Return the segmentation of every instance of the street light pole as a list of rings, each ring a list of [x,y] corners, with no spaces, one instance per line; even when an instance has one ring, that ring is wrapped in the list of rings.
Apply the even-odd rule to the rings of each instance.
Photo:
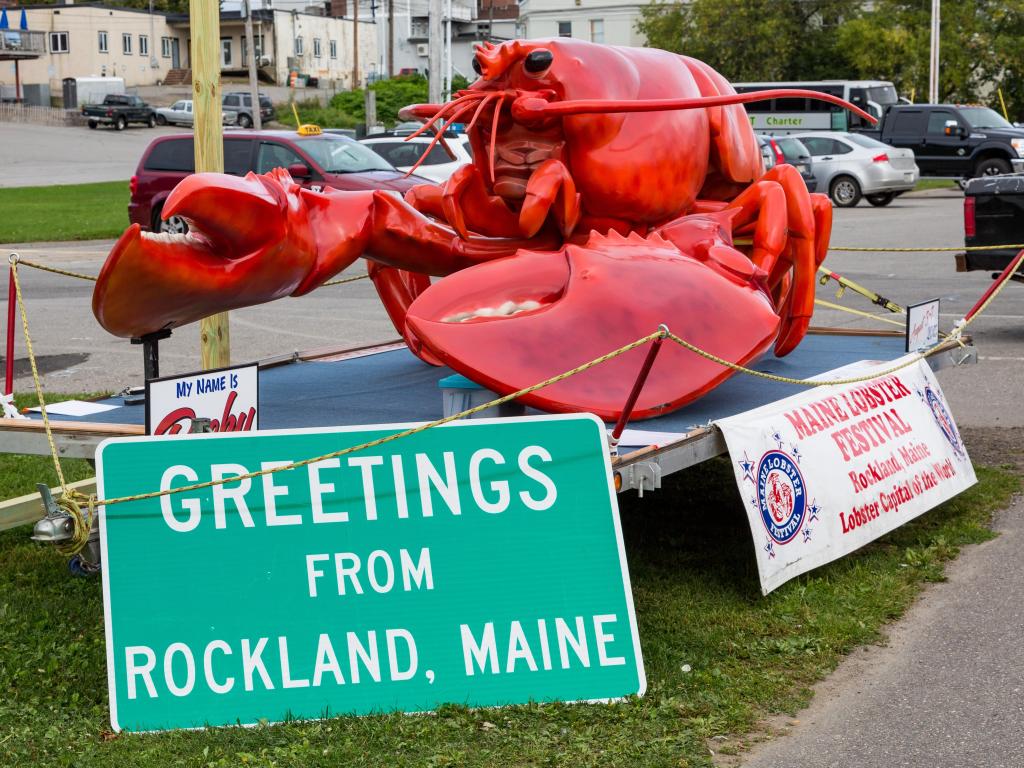
[[[935,104],[939,102],[939,78],[940,34],[940,12],[941,0],[932,0],[930,54],[929,81],[929,103]]]
[[[251,96],[253,128],[260,131],[262,127],[261,107],[259,100],[258,81],[256,65],[257,64],[252,23],[252,17],[251,0],[243,0],[243,9],[245,13],[245,29],[247,52],[247,66],[249,78],[249,88]]]
[[[428,9],[428,101],[433,104],[442,104],[444,35],[443,32],[443,0],[429,0]]]

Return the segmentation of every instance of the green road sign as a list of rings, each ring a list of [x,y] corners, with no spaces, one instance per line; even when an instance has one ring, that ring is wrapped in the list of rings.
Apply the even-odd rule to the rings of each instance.
[[[206,489],[110,506],[100,517],[111,721],[115,730],[144,731],[389,711],[424,712],[444,703],[486,706],[550,700],[604,700],[643,693],[646,685],[603,425],[588,415],[458,422],[320,463]],[[400,431],[396,425],[108,440],[96,453],[100,498],[112,498],[238,475],[328,453]]]

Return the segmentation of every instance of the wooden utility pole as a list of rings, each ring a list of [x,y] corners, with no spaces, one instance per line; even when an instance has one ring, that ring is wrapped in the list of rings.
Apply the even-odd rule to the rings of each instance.
[[[353,10],[353,63],[352,90],[358,89],[359,83],[359,0],[352,0]]]
[[[259,100],[257,62],[253,33],[251,0],[244,0],[245,24],[245,30],[247,50],[247,65],[249,77],[249,89],[251,95],[253,128],[260,131],[262,127],[261,107]]]
[[[192,33],[192,47],[191,56],[193,87],[195,172],[223,172],[223,142],[221,117],[219,3],[215,0],[190,0],[190,22]],[[204,370],[230,365],[230,346],[228,313],[221,313],[200,320],[201,365]]]

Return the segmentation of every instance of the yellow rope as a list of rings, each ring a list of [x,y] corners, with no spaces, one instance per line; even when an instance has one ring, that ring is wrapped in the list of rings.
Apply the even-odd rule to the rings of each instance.
[[[897,320],[848,307],[819,299],[815,299],[815,304],[828,308],[842,311],[857,315],[874,320],[902,327],[905,327],[905,323]]]
[[[757,371],[721,358],[694,345],[671,332],[663,326],[659,330],[595,359],[539,383],[459,413],[381,438],[343,449],[281,466],[165,490],[101,500],[67,488],[46,412],[41,386],[28,331],[27,317],[17,274],[17,255],[12,253],[10,259],[34,381],[52,457],[62,486],[61,504],[75,520],[76,541],[86,542],[96,505],[111,505],[172,495],[289,470],[385,444],[465,417],[507,402],[573,376],[658,338],[668,338],[691,352],[737,372],[777,382],[810,387],[833,386],[864,382],[902,370],[941,351],[942,343],[909,357],[899,365],[858,377],[830,380],[797,379]],[[965,328],[984,312],[1009,281],[1003,281],[971,317],[960,321],[949,335],[957,341]],[[89,514],[88,522],[76,503],[75,498],[86,501]],[[1017,257],[1013,270],[1017,270],[1024,261],[1024,250]]]
[[[61,275],[95,282],[99,279],[97,277],[53,267],[23,259],[22,260],[19,256],[17,260],[20,265]]]
[[[360,280],[369,278],[369,274],[362,274],[356,276],[335,280],[330,281],[323,283],[321,287],[324,287],[342,284],[354,282]]]
[[[85,498],[91,498],[94,504],[107,506],[126,502],[143,500],[211,487],[229,482],[235,482],[293,469],[375,447],[445,424],[502,404],[573,376],[630,351],[659,337],[665,338],[668,329],[661,329],[570,370],[533,385],[464,411],[393,434],[357,445],[283,465],[217,480],[212,480],[171,489],[96,501],[95,496]]]
[[[951,247],[924,247],[916,248],[894,247],[859,247],[829,246],[829,251],[856,252],[890,252],[894,253],[907,252],[936,252],[983,251],[1001,249],[1014,249],[1019,250],[1024,248],[1024,244],[1011,244],[1007,245],[975,246]]]
[[[36,392],[56,474],[61,487],[63,496],[67,497],[69,493],[50,426],[40,379],[30,335],[26,311],[22,293],[18,271],[19,257],[15,254],[10,254],[9,259],[10,269],[16,292],[16,297],[21,316],[22,326]]]

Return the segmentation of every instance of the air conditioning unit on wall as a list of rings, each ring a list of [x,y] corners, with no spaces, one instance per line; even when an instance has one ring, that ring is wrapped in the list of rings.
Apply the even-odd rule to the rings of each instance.
[[[429,45],[426,43],[420,43],[416,45],[417,55],[421,57],[427,57],[429,53]]]

